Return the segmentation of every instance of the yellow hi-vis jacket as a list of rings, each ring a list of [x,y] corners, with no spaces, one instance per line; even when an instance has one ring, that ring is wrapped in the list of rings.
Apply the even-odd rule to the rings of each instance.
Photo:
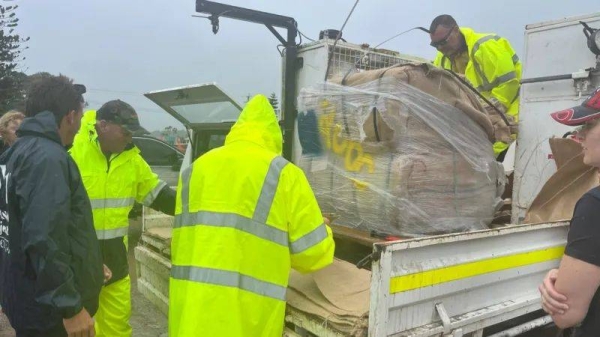
[[[514,123],[518,123],[520,82],[522,74],[522,66],[516,53],[507,40],[497,35],[476,33],[470,28],[461,27],[460,30],[466,41],[469,59],[464,75],[471,84],[488,99],[497,99],[506,109],[506,113],[514,118]],[[434,64],[445,69],[452,69],[452,64],[449,58],[438,52]],[[497,141],[494,145],[494,152],[498,154],[506,149],[509,145]]]
[[[170,282],[169,336],[227,336],[280,337],[283,333],[286,289],[291,268],[304,272],[317,271],[333,262],[334,244],[330,228],[324,224],[320,209],[303,171],[282,157],[282,135],[273,109],[265,96],[258,95],[249,102],[229,134],[223,147],[214,149],[197,159],[190,167],[183,171],[179,181],[171,248],[172,266]]]
[[[82,120],[80,129],[69,152],[78,166],[92,206],[94,224],[98,240],[106,240],[127,236],[129,224],[128,215],[136,201],[148,206],[153,202],[166,183],[160,180],[141,156],[139,149],[135,147],[118,154],[112,154],[109,159],[104,155],[98,142],[95,128],[96,118],[96,111],[90,110],[85,113]]]

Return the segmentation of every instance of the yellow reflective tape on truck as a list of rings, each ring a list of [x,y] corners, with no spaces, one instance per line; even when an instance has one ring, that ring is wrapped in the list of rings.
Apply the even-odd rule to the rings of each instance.
[[[565,246],[559,246],[540,250],[511,255],[491,258],[483,260],[421,272],[405,275],[393,277],[390,281],[390,294],[408,291],[477,276],[505,270],[550,261],[561,258],[564,252]]]

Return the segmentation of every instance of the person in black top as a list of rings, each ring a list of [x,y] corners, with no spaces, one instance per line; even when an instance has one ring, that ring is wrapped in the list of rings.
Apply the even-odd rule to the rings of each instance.
[[[99,295],[104,280],[103,269],[98,240],[93,225],[91,205],[76,164],[67,153],[65,147],[71,144],[80,124],[83,105],[82,88],[72,84],[71,80],[63,76],[49,76],[33,83],[27,95],[25,112],[26,116],[17,132],[18,139],[0,158],[0,270],[0,301],[3,309],[18,337],[37,336],[95,336],[93,316],[97,310]]]
[[[580,198],[576,204],[568,235],[566,248],[559,268],[550,271],[539,288],[542,299],[542,308],[551,315],[556,325],[561,329],[572,328],[572,336],[581,337],[596,337],[600,335],[600,187],[595,187]],[[583,160],[585,164],[593,167],[600,168],[600,87],[581,105],[551,114],[555,120],[566,125],[581,125],[577,132],[577,137],[581,142],[584,156]]]

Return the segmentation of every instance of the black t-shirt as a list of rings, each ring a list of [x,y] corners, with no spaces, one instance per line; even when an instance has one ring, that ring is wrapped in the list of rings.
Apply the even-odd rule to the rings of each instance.
[[[565,255],[600,267],[600,187],[596,187],[588,192],[577,202],[568,235],[567,245],[565,251]],[[580,327],[576,327],[574,336],[579,337],[596,337],[600,336],[600,290],[597,290],[592,300],[587,314]]]

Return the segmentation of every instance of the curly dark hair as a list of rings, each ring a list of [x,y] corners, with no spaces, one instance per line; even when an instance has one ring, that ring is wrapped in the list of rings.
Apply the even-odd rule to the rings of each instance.
[[[69,77],[62,75],[57,76],[51,75],[46,75],[34,79],[29,87],[26,95],[25,108],[25,116],[31,117],[48,110],[54,114],[57,123],[59,126],[63,117],[71,111],[81,111],[82,107],[83,99],[81,92]]]

